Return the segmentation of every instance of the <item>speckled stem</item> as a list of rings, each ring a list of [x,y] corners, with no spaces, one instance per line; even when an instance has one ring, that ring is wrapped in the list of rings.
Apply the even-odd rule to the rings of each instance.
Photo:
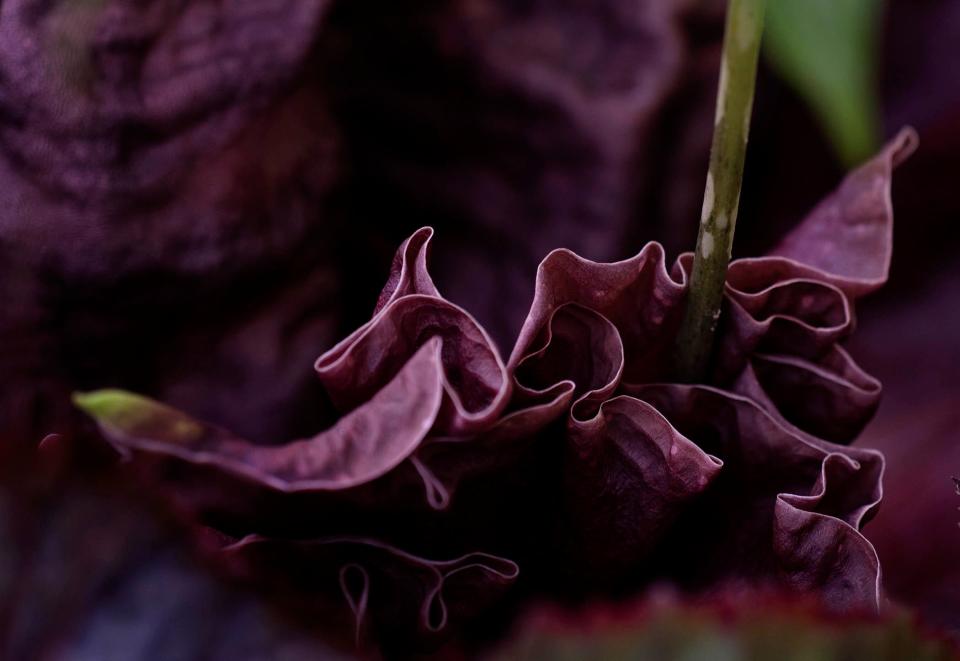
[[[702,380],[708,368],[734,236],[754,92],[766,0],[730,0],[727,11],[714,131],[701,220],[684,318],[677,340],[676,353],[677,375],[680,381],[693,382]]]

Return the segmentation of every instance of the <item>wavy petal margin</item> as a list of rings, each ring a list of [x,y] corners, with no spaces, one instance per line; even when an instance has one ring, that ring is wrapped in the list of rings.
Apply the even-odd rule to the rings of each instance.
[[[336,405],[347,411],[370,398],[425,340],[435,337],[443,338],[442,352],[444,401],[436,426],[440,434],[464,434],[488,427],[507,405],[511,388],[506,369],[492,340],[471,315],[461,308],[440,297],[426,269],[426,260],[433,229],[423,228],[416,233],[401,246],[396,255],[388,282],[381,295],[371,320],[317,359],[315,367],[319,377]]]
[[[887,279],[891,257],[893,224],[891,184],[893,170],[914,152],[918,141],[915,130],[906,128],[890,141],[878,155],[848,175],[838,188],[824,200],[767,256],[734,260],[728,269],[724,312],[718,333],[713,381],[763,403],[770,412],[811,435],[849,443],[860,432],[876,410],[881,396],[880,383],[862,371],[839,345],[855,328],[854,301],[882,285]],[[673,268],[674,277],[682,279],[689,273],[693,258],[689,254],[681,256]]]
[[[730,523],[724,539],[699,539],[698,553],[732,559],[745,551],[739,544],[752,537],[754,546],[747,557],[754,581],[763,578],[757,573],[768,555],[770,575],[799,590],[823,593],[826,603],[839,610],[880,608],[880,567],[875,551],[858,530],[877,509],[882,497],[883,456],[879,452],[811,440],[785,427],[753,400],[706,386],[650,385],[633,389],[633,394],[653,406],[694,441],[705,445],[724,462],[723,470],[730,474],[704,497],[717,499],[720,510],[750,504],[744,511],[724,513],[708,506],[700,517],[720,516]],[[770,530],[772,545],[763,549],[764,540],[755,536],[762,530]]]
[[[258,577],[270,576],[282,581],[295,583],[297,591],[307,591],[317,599],[325,598],[346,605],[354,616],[357,640],[370,619],[379,633],[409,638],[414,631],[424,635],[438,634],[447,628],[451,620],[459,620],[481,609],[518,578],[520,568],[510,560],[482,552],[474,552],[449,560],[434,560],[418,556],[377,540],[351,537],[334,537],[302,541],[277,540],[251,535],[224,547],[221,552],[226,559],[242,562],[244,570]]]
[[[884,282],[890,264],[890,173],[915,147],[916,135],[908,129],[851,176],[767,257],[734,261],[730,268],[713,372],[708,384],[669,385],[674,337],[682,314],[691,256],[683,255],[668,272],[663,247],[653,242],[631,259],[604,265],[558,249],[540,263],[531,308],[506,366],[488,335],[468,312],[441,297],[427,269],[432,229],[422,228],[401,245],[371,320],[316,360],[315,369],[342,418],[317,436],[276,447],[259,446],[149,400],[116,391],[82,395],[77,399],[116,447],[202,464],[281,492],[336,491],[390,483],[351,505],[389,540],[400,538],[418,548],[473,549],[490,539],[509,553],[566,572],[591,586],[639,585],[664,574],[704,587],[733,578],[818,593],[835,609],[879,608],[880,570],[874,549],[858,531],[882,499],[883,456],[874,451],[843,446],[853,440],[876,408],[881,385],[857,366],[840,344],[855,329],[854,300]],[[448,618],[447,584],[472,577],[463,605],[518,577],[513,560],[476,552],[448,562],[423,560],[373,537],[325,537],[309,542],[251,536],[223,552],[285,573],[293,582],[318,579],[355,616],[358,637],[369,612],[379,633],[405,629],[429,635],[445,628]],[[534,522],[526,502],[543,502],[542,488],[555,496]],[[412,482],[427,498],[397,512]],[[454,488],[469,477],[470,486],[463,500],[454,503]],[[538,532],[512,539],[499,533],[526,527]],[[418,613],[414,620],[391,620],[398,613]],[[486,511],[495,500],[504,511]]]

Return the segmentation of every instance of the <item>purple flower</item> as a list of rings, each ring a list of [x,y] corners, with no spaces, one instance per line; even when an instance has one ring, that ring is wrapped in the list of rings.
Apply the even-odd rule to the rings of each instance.
[[[507,362],[471,314],[440,296],[426,268],[432,230],[420,229],[400,247],[372,319],[317,359],[315,370],[340,418],[317,435],[275,446],[258,444],[145,398],[114,390],[78,396],[78,404],[96,418],[105,437],[205,522],[237,538],[221,549],[247,577],[272,576],[344,610],[380,640],[405,640],[445,629],[455,613],[467,620],[512,582],[513,598],[638,590],[651,581],[666,579],[696,591],[735,580],[817,593],[834,609],[877,609],[881,599],[877,555],[859,530],[880,503],[883,458],[877,451],[847,447],[876,408],[880,385],[859,368],[839,344],[854,330],[853,302],[886,280],[891,238],[890,182],[892,169],[912,151],[916,136],[907,130],[848,178],[767,256],[732,262],[712,373],[706,384],[671,384],[670,354],[685,295],[690,256],[683,255],[668,269],[663,249],[655,242],[622,263],[595,263],[566,250],[555,250],[539,265],[534,302]],[[392,615],[417,612],[414,622]]]

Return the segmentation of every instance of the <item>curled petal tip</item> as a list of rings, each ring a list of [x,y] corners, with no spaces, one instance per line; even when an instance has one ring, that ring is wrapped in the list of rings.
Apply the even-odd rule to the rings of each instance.
[[[892,164],[895,168],[905,162],[917,149],[920,143],[918,132],[911,126],[904,126],[888,144],[887,147],[890,151],[892,158]]]

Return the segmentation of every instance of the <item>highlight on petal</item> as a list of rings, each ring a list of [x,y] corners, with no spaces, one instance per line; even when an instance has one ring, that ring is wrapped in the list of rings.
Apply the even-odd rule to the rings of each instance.
[[[757,353],[732,387],[734,391],[749,397],[766,408],[775,417],[807,434],[839,443],[849,443],[859,434],[872,417],[878,407],[882,391],[880,383],[857,366],[847,352],[838,346],[834,346],[815,360],[786,356]]]
[[[770,255],[787,258],[821,273],[831,282],[852,296],[859,296],[874,290],[885,282],[888,275],[892,251],[892,218],[891,183],[893,169],[909,157],[917,147],[918,137],[914,129],[906,128],[888,143],[878,155],[849,174],[837,190],[825,199],[771,251]]]
[[[442,353],[444,402],[437,423],[438,431],[447,434],[469,433],[488,427],[508,403],[511,386],[503,361],[488,334],[468,312],[441,297],[428,273],[426,261],[433,230],[424,227],[402,244],[395,256],[390,275],[378,302],[372,319],[317,359],[315,369],[335,405],[346,412],[366,400],[429,338],[436,337],[443,339]]]
[[[802,592],[815,590],[824,595],[824,600],[838,612],[862,610],[868,607],[879,611],[881,604],[880,564],[874,548],[867,539],[836,518],[794,508],[787,497],[782,497],[777,502],[774,541],[782,566],[782,572],[789,585]],[[836,540],[830,549],[825,549],[819,541],[824,538]]]
[[[497,351],[479,325],[460,308],[440,298],[415,294],[399,298],[391,303],[361,329],[319,358],[315,366],[318,375],[335,405],[343,411],[348,411],[373,395],[422,344],[432,338],[442,342],[441,360],[443,371],[444,409],[438,421],[438,428],[445,433],[463,433],[488,425],[507,404],[510,388],[505,369]]]
[[[515,378],[518,387],[530,393],[541,393],[562,383],[570,383],[575,398],[574,411],[588,400],[600,402],[610,397],[619,383],[624,367],[624,350],[620,335],[614,324],[597,312],[575,303],[567,303],[555,308],[542,332],[543,338],[541,348],[526,355],[516,367]]]
[[[723,312],[718,328],[711,382],[753,398],[784,424],[803,434],[839,442],[851,442],[874,413],[880,398],[880,384],[860,369],[838,345],[852,333],[855,323],[854,300],[885,283],[888,274],[892,242],[891,178],[894,169],[916,149],[917,137],[913,129],[905,129],[874,158],[856,170],[767,256],[734,260],[728,269]],[[692,255],[680,256],[673,268],[674,277],[685,279],[692,265]]]
[[[395,254],[388,279],[381,292],[374,310],[375,315],[395,300],[405,295],[418,294],[441,297],[427,269],[429,250],[434,231],[429,226],[420,229],[403,242]]]
[[[567,536],[582,564],[578,570],[594,578],[616,577],[635,572],[662,539],[665,532],[690,501],[704,492],[722,469],[723,461],[707,453],[680,433],[651,405],[639,399],[621,395],[603,402],[595,416],[588,420],[571,419],[568,425],[568,441],[564,466],[564,498],[570,517]]]
[[[633,395],[655,407],[683,434],[725,463],[713,486],[671,540],[681,568],[688,557],[699,556],[705,575],[715,580],[724,574],[755,582],[786,580],[789,586],[805,592],[818,592],[838,610],[879,608],[879,565],[872,547],[858,529],[875,511],[882,496],[883,457],[878,452],[845,447],[814,439],[783,425],[751,399],[704,386],[650,385],[633,388]],[[742,544],[751,544],[750,555],[743,555]]]
[[[311,438],[295,441],[279,446],[260,446],[236,437],[224,430],[198,422],[168,407],[139,396],[111,391],[80,396],[77,400],[97,422],[110,442],[122,448],[176,457],[190,463],[210,465],[280,491],[317,491],[340,490],[363,484],[385,474],[412,454],[430,430],[440,409],[442,394],[441,341],[432,339],[425,343],[389,383],[367,402],[342,418],[331,428]]]
[[[628,361],[623,378],[633,381],[649,380],[660,374],[666,366],[673,340],[673,330],[679,322],[685,283],[674,280],[666,271],[663,247],[652,242],[633,258],[619,262],[602,264],[581,258],[567,250],[555,250],[543,260],[538,269],[534,300],[508,363],[511,368],[516,368],[526,357],[557,309],[567,304],[575,304],[599,314],[613,324],[619,332]]]

